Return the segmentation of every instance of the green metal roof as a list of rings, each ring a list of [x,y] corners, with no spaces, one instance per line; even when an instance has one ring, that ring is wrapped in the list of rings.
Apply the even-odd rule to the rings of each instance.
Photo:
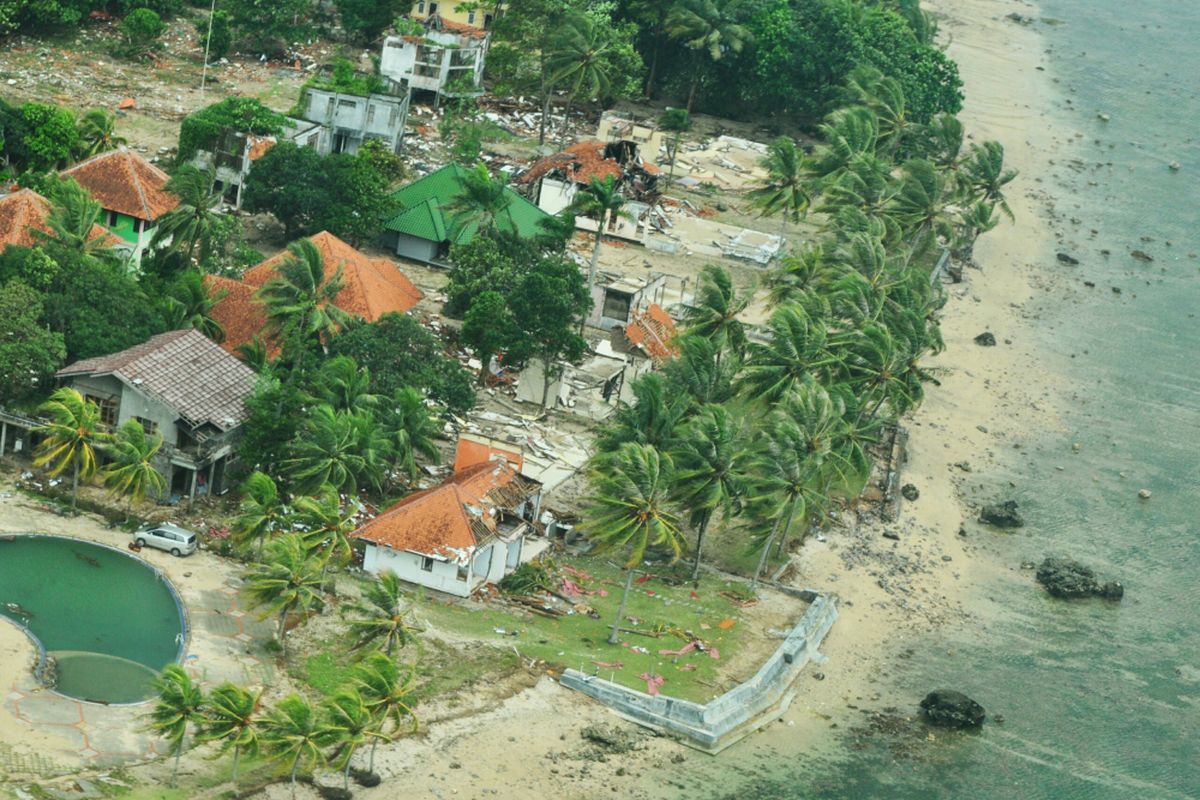
[[[428,240],[440,242],[449,240],[452,224],[443,207],[449,205],[461,191],[462,180],[468,169],[456,164],[450,164],[396,191],[393,196],[403,209],[383,225],[385,229]],[[515,231],[522,237],[528,238],[543,233],[541,221],[551,219],[550,215],[511,189],[506,187],[505,191],[512,201],[498,223],[500,230]],[[478,226],[473,223],[464,227],[458,234],[454,243],[461,244],[472,241]]]

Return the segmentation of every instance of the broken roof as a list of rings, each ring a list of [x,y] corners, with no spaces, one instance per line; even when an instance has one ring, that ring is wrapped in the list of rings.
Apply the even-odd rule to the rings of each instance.
[[[496,534],[498,510],[515,508],[540,488],[540,484],[522,475],[505,461],[488,461],[454,473],[438,486],[410,495],[354,532],[352,537],[379,545],[466,564],[474,550]]]
[[[159,399],[193,427],[209,424],[222,431],[235,427],[247,417],[244,400],[253,390],[257,376],[249,367],[194,329],[189,328],[156,335],[144,343],[117,353],[79,361],[58,371],[55,377],[94,376],[112,375],[129,385]]]
[[[164,189],[168,175],[139,155],[123,147],[96,155],[65,170],[60,174],[72,177],[96,199],[104,209],[149,221],[156,220],[179,205],[179,199]]]
[[[395,263],[387,259],[369,257],[326,231],[309,237],[322,256],[326,278],[330,277],[341,267],[345,286],[334,300],[336,307],[372,323],[387,313],[404,313],[416,305],[423,295],[399,269]],[[283,250],[247,271],[241,281],[209,275],[205,279],[212,297],[221,290],[228,292],[212,309],[211,315],[226,331],[225,348],[231,351],[260,333],[266,324],[266,315],[261,304],[254,300],[254,293],[278,273],[278,268],[291,252]]]
[[[680,353],[675,343],[676,329],[674,321],[659,304],[651,304],[642,314],[635,313],[631,323],[625,327],[625,336],[631,344],[641,350],[658,365],[675,357]]]
[[[423,21],[427,30],[436,30],[454,33],[467,38],[480,39],[487,38],[489,34],[487,30],[467,24],[444,19],[440,14],[432,13]]]
[[[640,159],[637,155],[637,145],[632,142],[620,142],[608,143],[598,140],[589,140],[574,144],[563,151],[536,161],[516,179],[517,183],[526,184],[534,182],[552,171],[560,170],[573,182],[588,184],[592,179],[603,180],[610,176],[620,179],[630,167],[638,168],[653,176],[662,171],[655,165]],[[622,145],[631,153],[632,164],[623,165],[616,155]]]
[[[431,241],[440,242],[450,240],[453,224],[446,209],[462,191],[464,175],[469,171],[457,164],[449,164],[399,189],[392,196],[403,210],[384,224],[384,229]],[[499,229],[506,231],[515,231],[520,237],[533,237],[543,232],[542,221],[550,219],[550,215],[506,186],[505,193],[511,200],[506,212],[497,222]],[[478,227],[473,223],[463,227],[455,238],[455,243],[470,242]]]
[[[46,220],[51,212],[51,204],[47,199],[30,189],[21,189],[0,199],[0,253],[10,245],[29,247],[39,244],[33,231],[51,232]],[[124,244],[121,240],[99,225],[93,225],[89,237],[89,241],[108,236],[108,244]]]

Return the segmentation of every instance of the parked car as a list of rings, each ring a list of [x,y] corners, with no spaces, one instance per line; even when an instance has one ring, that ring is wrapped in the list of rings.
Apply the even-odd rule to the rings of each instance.
[[[197,548],[197,537],[196,533],[171,523],[162,523],[137,530],[134,534],[134,542],[137,547],[149,546],[170,552],[174,556],[184,556],[192,554]]]

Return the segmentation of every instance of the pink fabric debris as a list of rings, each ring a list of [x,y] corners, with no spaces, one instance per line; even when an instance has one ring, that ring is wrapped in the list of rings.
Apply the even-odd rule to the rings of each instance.
[[[696,649],[697,645],[694,641],[677,650],[662,649],[658,651],[659,655],[671,655],[675,656],[684,655]]]
[[[639,585],[643,584],[653,579],[655,576],[648,574],[644,574],[636,579],[635,583]]]
[[[590,663],[597,666],[614,669],[618,669],[623,668],[624,664],[620,661],[605,662],[605,661],[594,660]]]
[[[577,584],[566,578],[561,579],[561,588],[563,593],[569,596],[581,596],[586,594],[584,590]]]
[[[711,647],[708,652],[711,658],[715,660],[719,660],[720,656],[718,648],[714,647]]]
[[[664,684],[665,680],[662,676],[651,676],[648,672],[640,674],[639,678],[646,681],[647,685],[647,693],[653,696],[660,694],[658,687]]]
[[[679,669],[682,671],[693,671],[697,669],[697,665],[694,663],[689,662],[689,663],[680,666]]]

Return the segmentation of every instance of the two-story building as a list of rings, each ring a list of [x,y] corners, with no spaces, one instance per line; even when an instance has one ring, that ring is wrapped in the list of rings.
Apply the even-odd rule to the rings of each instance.
[[[248,366],[191,327],[157,335],[142,344],[117,353],[78,361],[56,372],[56,377],[98,405],[102,423],[113,429],[135,418],[148,433],[161,432],[164,441],[155,466],[166,476],[170,495],[190,497],[223,490],[227,465],[234,456],[237,437],[247,416],[245,401],[255,387],[256,375]]]
[[[213,150],[198,150],[192,160],[193,165],[203,170],[213,169],[215,179],[214,188],[222,193],[224,200],[235,209],[241,208],[243,186],[254,162],[268,151],[279,141],[287,141],[302,146],[310,147],[319,152],[328,152],[330,133],[320,124],[301,119],[287,118],[283,132],[278,135],[261,135],[228,129],[219,136]]]
[[[318,81],[306,87],[300,100],[300,116],[306,121],[319,124],[326,129],[325,134],[317,143],[317,151],[323,155],[331,153],[356,153],[364,142],[373,139],[383,141],[392,152],[399,152],[403,138],[409,109],[410,93],[408,87],[384,73],[384,77],[375,82],[374,91],[354,92],[329,81]]]
[[[483,94],[482,81],[490,34],[485,29],[451,21],[436,13],[422,19],[423,33],[387,37],[384,42],[379,69],[382,75],[407,85],[413,90],[433,93],[436,104],[442,97],[477,96]]]
[[[124,241],[134,263],[138,263],[153,236],[157,220],[179,205],[179,199],[164,188],[170,176],[137,153],[122,146],[89,158],[63,171],[61,175],[75,179],[101,206],[104,213],[103,220],[107,228]]]

